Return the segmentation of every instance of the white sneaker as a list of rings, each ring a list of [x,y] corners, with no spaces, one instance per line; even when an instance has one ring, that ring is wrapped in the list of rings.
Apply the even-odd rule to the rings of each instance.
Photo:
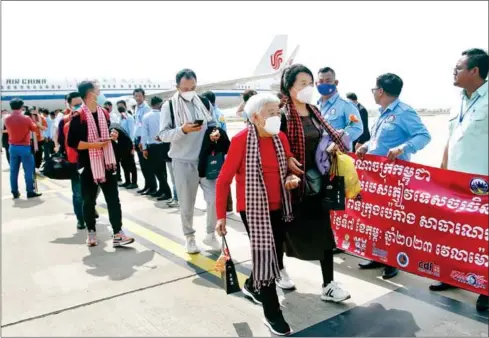
[[[276,285],[285,290],[291,290],[295,289],[295,284],[290,278],[285,268],[280,271],[280,279],[279,277],[276,281]]]
[[[336,282],[332,281],[327,286],[322,288],[321,299],[321,300],[325,301],[329,301],[337,303],[341,302],[350,298],[351,297],[349,293],[348,292],[343,290]]]
[[[186,243],[185,247],[188,254],[196,254],[200,252],[200,250],[196,243],[195,238],[194,236],[188,236],[186,240]]]
[[[213,250],[220,251],[222,247],[221,243],[217,240],[214,232],[210,234],[209,234],[204,238],[203,243],[208,246],[212,248]]]

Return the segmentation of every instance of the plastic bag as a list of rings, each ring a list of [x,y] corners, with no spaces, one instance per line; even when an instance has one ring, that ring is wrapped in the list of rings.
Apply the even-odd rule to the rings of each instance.
[[[361,187],[359,178],[355,166],[355,162],[353,158],[348,155],[338,151],[336,153],[336,158],[338,175],[344,177],[345,187],[345,197],[351,199],[356,198],[361,191]]]

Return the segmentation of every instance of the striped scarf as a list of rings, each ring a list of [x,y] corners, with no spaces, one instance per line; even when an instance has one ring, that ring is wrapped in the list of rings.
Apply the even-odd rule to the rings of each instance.
[[[279,269],[271,223],[269,205],[266,187],[264,183],[262,165],[259,150],[259,143],[256,128],[252,125],[248,125],[246,156],[245,188],[246,192],[245,196],[246,200],[246,215],[250,232],[250,238],[252,253],[254,283],[254,287],[257,291],[263,286],[268,286],[272,284],[279,275]],[[292,221],[292,208],[290,194],[285,188],[285,184],[287,173],[287,160],[283,146],[277,134],[273,139],[278,161],[282,186],[282,195],[283,217],[286,222]]]
[[[305,173],[308,168],[305,167],[305,139],[304,130],[300,114],[296,110],[295,106],[291,100],[287,98],[287,101],[283,108],[283,111],[287,119],[287,136],[290,143],[292,153],[293,153],[296,159],[302,166],[301,168],[304,172],[303,178],[301,176],[300,189],[298,189],[298,194],[294,194],[294,199],[301,199],[305,188]],[[330,138],[339,148],[341,152],[345,153],[348,151],[348,147],[343,142],[340,135],[329,123],[325,121],[318,109],[315,106],[307,104],[307,107],[310,112],[313,119],[319,122],[321,128],[329,134]]]
[[[101,149],[88,149],[92,174],[95,183],[102,183],[106,181],[106,170],[116,170],[116,161],[115,156],[111,142],[108,145]],[[86,120],[88,132],[88,142],[91,143],[100,142],[100,139],[105,140],[109,139],[109,132],[106,114],[100,106],[97,106],[98,125],[100,130],[100,137],[99,135],[93,115],[85,104],[81,108],[83,116],[82,115],[82,120]]]

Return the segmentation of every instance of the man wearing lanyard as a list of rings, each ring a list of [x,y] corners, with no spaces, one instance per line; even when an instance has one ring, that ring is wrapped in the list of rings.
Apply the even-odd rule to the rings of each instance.
[[[355,141],[363,134],[363,126],[361,117],[357,108],[354,104],[349,101],[342,98],[337,91],[338,80],[336,80],[335,71],[329,67],[320,68],[318,75],[317,90],[322,95],[318,103],[322,115],[331,126],[337,130],[342,130],[348,135],[351,142]],[[350,144],[350,149],[352,148],[352,144]]]
[[[487,77],[489,69],[489,55],[482,49],[471,49],[463,53],[454,70],[454,85],[463,89],[459,102],[452,108],[449,120],[449,134],[442,161],[441,168],[456,171],[487,176],[489,172],[488,163],[488,156],[489,152],[488,145],[489,140],[488,133],[488,88]],[[487,311],[489,307],[489,296],[481,295],[477,298],[476,307],[478,311]],[[442,291],[454,288],[447,284],[438,282],[430,286],[431,291]]]
[[[371,140],[360,147],[356,153],[361,159],[364,154],[369,154],[388,157],[389,160],[393,161],[397,158],[401,160],[410,161],[411,155],[421,150],[431,141],[431,137],[427,129],[414,109],[399,100],[403,85],[402,79],[395,74],[387,73],[378,77],[376,83],[376,87],[372,89],[375,101],[380,107],[380,115],[372,127]],[[398,273],[398,269],[393,267],[372,261],[359,263],[361,269],[371,269],[384,266],[384,270],[382,275],[383,279],[389,279],[395,277]]]
[[[151,194],[156,192],[152,187],[148,185],[151,181],[151,177],[152,173],[149,171],[149,167],[148,160],[144,157],[143,152],[141,141],[143,118],[145,114],[151,111],[151,109],[145,101],[145,92],[142,88],[138,88],[134,90],[133,95],[137,103],[135,115],[136,124],[134,130],[134,146],[137,153],[141,170],[145,179],[145,183],[144,188],[136,192],[142,195],[146,195]]]

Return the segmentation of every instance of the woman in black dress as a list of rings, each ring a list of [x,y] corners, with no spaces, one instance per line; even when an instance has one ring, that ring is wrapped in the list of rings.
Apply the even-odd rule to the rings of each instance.
[[[293,192],[293,202],[294,220],[289,227],[286,242],[286,252],[287,256],[309,261],[314,260],[320,260],[323,279],[321,298],[324,301],[340,302],[350,298],[350,294],[340,288],[333,278],[333,250],[336,246],[332,229],[330,223],[329,211],[325,211],[321,206],[321,198],[314,196],[309,184],[310,178],[318,175],[318,170],[315,159],[316,150],[323,133],[328,133],[332,141],[336,144],[336,148],[345,152],[345,146],[340,135],[322,118],[318,109],[311,104],[314,92],[312,72],[306,67],[300,64],[295,64],[285,69],[281,81],[281,92],[285,97],[283,110],[282,129],[287,135],[294,158],[289,159],[289,169],[301,179],[301,186]]]

